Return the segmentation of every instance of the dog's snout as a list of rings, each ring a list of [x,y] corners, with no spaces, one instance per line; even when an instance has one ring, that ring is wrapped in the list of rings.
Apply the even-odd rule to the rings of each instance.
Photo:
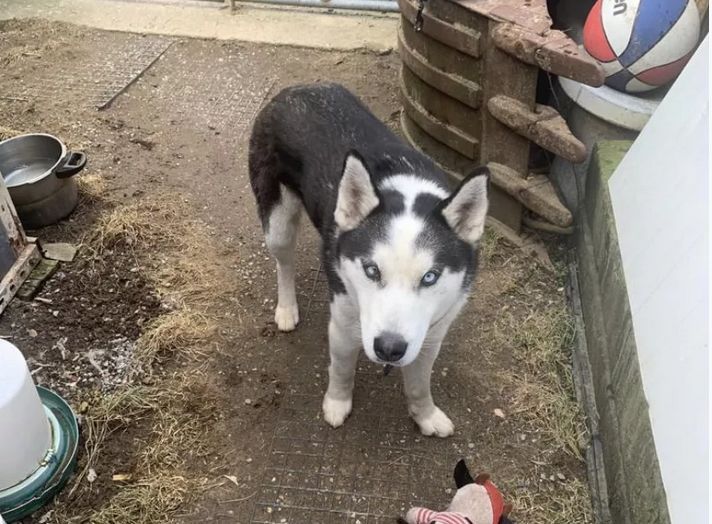
[[[390,362],[397,362],[405,355],[408,345],[404,338],[398,334],[386,332],[375,338],[374,343],[374,350],[376,355],[381,361]]]

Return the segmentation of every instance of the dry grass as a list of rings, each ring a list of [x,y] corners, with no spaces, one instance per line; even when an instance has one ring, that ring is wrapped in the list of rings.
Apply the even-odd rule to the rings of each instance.
[[[93,524],[141,524],[152,523],[159,524],[173,521],[172,513],[179,508],[192,488],[191,482],[181,475],[167,475],[159,473],[146,478],[142,478],[119,490],[117,494],[112,497],[107,505],[90,517],[89,521]]]
[[[101,174],[95,173],[88,174],[84,174],[76,178],[78,186],[79,192],[80,203],[85,204],[92,204],[101,201],[105,194],[107,185],[106,180]]]
[[[97,259],[113,249],[121,248],[133,250],[156,248],[158,243],[165,244],[178,243],[180,237],[177,205],[161,200],[147,199],[124,205],[116,205],[107,213],[101,216],[96,225],[83,240],[83,244],[92,249]]]
[[[85,416],[86,451],[80,472],[71,490],[69,504],[54,515],[55,522],[130,523],[159,523],[172,521],[174,512],[206,480],[190,478],[186,464],[190,457],[202,453],[201,436],[204,418],[210,414],[196,412],[195,405],[208,404],[201,389],[200,359],[211,346],[210,341],[216,330],[216,322],[209,307],[228,294],[233,298],[232,290],[222,282],[225,268],[205,228],[198,223],[190,220],[179,198],[166,198],[158,200],[147,199],[122,205],[112,201],[83,242],[92,264],[105,264],[113,250],[127,250],[133,253],[144,275],[154,286],[168,306],[165,313],[149,324],[138,341],[134,359],[134,381],[147,379],[156,363],[172,359],[181,363],[181,371],[165,378],[151,377],[152,385],[131,385],[100,398],[90,406]],[[91,468],[99,468],[106,443],[114,432],[136,425],[140,421],[150,426],[150,434],[134,456],[134,478],[121,486],[116,494],[93,513],[86,514],[87,508],[72,511],[72,507],[91,506],[92,492],[85,478]],[[102,180],[86,181],[85,191],[94,198],[105,200],[102,195],[105,190]]]
[[[151,432],[146,444],[137,455],[137,460],[133,469],[138,478],[131,479],[88,520],[94,524],[135,523],[153,523],[170,522],[174,512],[204,481],[192,478],[185,471],[186,458],[203,452],[201,420],[182,410],[187,390],[194,389],[189,382],[197,378],[174,378],[161,384],[160,396],[150,395],[141,396],[129,395],[129,408],[133,407],[133,416],[149,413],[140,409],[149,408],[152,419]],[[106,415],[115,421],[119,418],[123,424],[127,424],[132,416],[117,415],[118,405],[107,406]],[[174,389],[162,389],[167,386]]]
[[[480,259],[483,265],[483,266],[488,266],[497,250],[498,245],[501,241],[501,237],[495,229],[491,227],[486,227],[483,235],[481,239],[479,248],[480,250]]]
[[[138,363],[145,368],[150,368],[157,360],[177,352],[190,353],[198,351],[197,347],[202,342],[210,338],[216,328],[214,320],[203,314],[184,307],[159,317],[151,324],[138,341],[135,357]]]
[[[588,488],[583,482],[577,479],[571,479],[563,482],[552,483],[546,482],[540,483],[535,490],[513,490],[508,494],[514,507],[519,520],[528,524],[591,524],[593,520]]]
[[[5,126],[0,126],[0,141],[2,141],[22,134],[22,132],[11,128],[3,127]]]
[[[172,521],[172,514],[190,495],[205,484],[205,479],[192,479],[185,471],[186,459],[204,453],[202,441],[203,415],[185,411],[186,401],[195,394],[204,378],[198,373],[173,375],[156,386],[130,386],[103,397],[89,409],[85,416],[85,444],[86,452],[81,471],[77,476],[70,492],[70,498],[79,487],[78,497],[65,507],[59,506],[52,516],[57,524],[75,521],[88,521],[96,524],[125,523],[159,523]],[[91,490],[86,490],[86,476],[90,469],[101,469],[101,454],[106,441],[113,433],[135,425],[142,419],[150,419],[150,434],[145,444],[136,454],[132,477],[120,489],[94,513],[75,515],[72,509],[73,503],[93,496]]]
[[[95,423],[103,425],[118,424],[128,424],[149,411],[153,410],[160,405],[161,401],[165,399],[167,392],[155,387],[142,385],[132,385],[104,396],[95,404],[91,406],[88,412],[88,419]]]
[[[151,475],[169,469],[180,471],[183,467],[186,457],[201,455],[204,451],[204,444],[201,439],[204,434],[204,428],[201,423],[202,416],[194,416],[184,413],[180,404],[174,402],[173,409],[157,411],[152,430],[152,438],[142,451],[139,458],[140,470],[146,475]]]
[[[510,377],[513,394],[512,402],[514,407],[512,414],[522,416],[550,446],[552,451],[563,451],[583,461],[582,450],[585,443],[586,431],[582,413],[575,399],[569,351],[573,341],[573,328],[569,313],[563,304],[559,307],[551,306],[534,312],[514,332],[515,355],[525,371]],[[516,513],[520,520],[533,524],[589,524],[593,522],[589,489],[581,480],[573,478],[562,481],[540,481],[534,489],[515,490],[511,493]]]
[[[96,466],[106,439],[112,432],[125,427],[143,417],[158,409],[166,398],[167,392],[154,387],[142,386],[128,386],[109,394],[101,397],[91,405],[84,417],[83,428],[85,447],[85,454],[81,469],[75,479],[70,492],[70,497],[81,487],[90,469]]]
[[[91,252],[94,263],[102,263],[104,255],[116,249],[129,250],[147,266],[146,277],[153,282],[160,294],[170,297],[170,302],[194,309],[204,310],[218,298],[235,294],[232,283],[224,280],[225,267],[210,236],[203,225],[187,218],[191,213],[186,204],[176,194],[158,199],[144,199],[124,205],[116,205],[98,220],[97,224],[82,242]]]
[[[504,326],[499,326],[498,333],[500,337],[505,338],[504,342],[513,346],[514,354],[522,370],[508,374],[504,378],[512,388],[512,412],[524,418],[547,440],[554,449],[560,449],[582,460],[582,449],[586,435],[583,415],[575,399],[570,354],[570,349],[573,342],[573,327],[569,312],[563,304],[536,309],[523,321],[515,319],[510,315],[503,320]]]

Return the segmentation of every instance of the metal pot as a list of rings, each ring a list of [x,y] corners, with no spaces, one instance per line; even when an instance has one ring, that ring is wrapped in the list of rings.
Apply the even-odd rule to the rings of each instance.
[[[78,198],[77,183],[72,177],[85,167],[87,159],[85,153],[67,151],[66,146],[57,138],[48,134],[28,134],[11,138],[0,143],[0,172],[24,227],[28,229],[33,229],[52,224],[69,215],[76,206]]]

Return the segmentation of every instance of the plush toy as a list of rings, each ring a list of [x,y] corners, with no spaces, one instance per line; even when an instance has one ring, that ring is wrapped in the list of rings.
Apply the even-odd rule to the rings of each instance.
[[[512,524],[507,517],[512,505],[504,504],[503,496],[487,474],[481,474],[473,479],[464,461],[460,460],[455,467],[454,476],[457,490],[447,510],[443,512],[437,512],[421,507],[414,507],[409,510],[405,519],[399,519],[399,524]]]

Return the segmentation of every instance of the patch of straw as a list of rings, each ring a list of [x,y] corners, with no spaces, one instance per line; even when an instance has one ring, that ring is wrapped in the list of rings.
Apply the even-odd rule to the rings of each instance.
[[[180,470],[185,462],[186,457],[200,455],[203,451],[204,445],[201,440],[203,433],[200,417],[190,416],[175,408],[158,412],[152,430],[152,438],[141,452],[139,463],[144,474],[163,471],[167,469]]]
[[[496,252],[501,239],[501,237],[497,231],[491,227],[486,227],[479,246],[481,260],[484,266],[489,264]]]
[[[95,466],[104,444],[105,440],[113,431],[127,426],[142,417],[159,408],[167,393],[166,391],[153,387],[140,385],[142,386],[129,386],[101,397],[96,403],[92,404],[84,417],[83,429],[86,453],[82,468],[76,478],[70,492],[70,496],[76,491],[84,480],[90,468]]]
[[[10,138],[23,134],[22,132],[11,128],[3,127],[5,126],[0,126],[0,141],[3,141]]]
[[[107,186],[105,177],[100,174],[96,173],[90,173],[77,177],[77,182],[80,199],[86,204],[97,202],[105,198]]]
[[[96,225],[86,237],[83,242],[94,251],[98,258],[108,251],[120,247],[135,250],[139,247],[154,247],[157,242],[175,242],[180,238],[177,223],[179,218],[176,208],[163,201],[146,200],[117,206],[108,213],[100,217]]]
[[[138,341],[134,355],[135,377],[150,375],[155,362],[182,355],[198,358],[209,346],[217,324],[209,311],[223,295],[233,296],[230,286],[224,283],[225,268],[205,227],[188,219],[181,198],[144,199],[126,204],[112,203],[113,207],[102,215],[84,241],[93,264],[109,264],[111,253],[116,250],[132,251],[145,276],[155,287],[169,309],[147,326]],[[189,372],[182,371],[166,378],[151,377],[156,383],[150,386],[128,386],[102,398],[90,407],[85,417],[86,453],[82,469],[69,496],[81,485],[80,499],[85,500],[93,496],[85,480],[89,469],[101,464],[101,452],[112,432],[149,418],[151,425],[150,434],[134,457],[137,480],[119,486],[118,492],[90,515],[70,515],[73,501],[54,516],[56,522],[70,522],[75,517],[97,524],[122,523],[172,522],[172,515],[193,491],[194,483],[203,482],[186,475],[186,462],[190,456],[201,453],[201,440],[204,418],[212,415],[212,410],[202,413],[210,392],[197,383],[200,370],[193,360]],[[87,181],[86,193],[100,195],[104,190],[101,180]]]
[[[179,197],[166,197],[159,199],[145,199],[125,205],[119,205],[100,218],[94,228],[85,238],[83,242],[93,254],[94,263],[102,263],[103,256],[115,249],[127,249],[147,262],[146,276],[153,282],[160,293],[171,297],[171,301],[184,303],[192,308],[201,310],[214,303],[216,298],[234,296],[234,284],[224,278],[225,265],[205,227],[184,217],[190,214]]]
[[[215,323],[205,315],[187,308],[183,308],[161,316],[154,321],[139,339],[135,356],[136,360],[144,366],[150,366],[158,359],[167,354],[172,354],[179,351],[186,353],[191,351],[203,341],[207,340],[215,331]]]
[[[172,513],[180,507],[186,496],[192,489],[191,482],[183,476],[175,475],[167,475],[158,473],[138,480],[120,489],[101,510],[92,515],[89,521],[93,524],[144,524],[148,523],[159,524],[173,521]]]
[[[514,508],[515,515],[519,521],[529,524],[591,524],[593,520],[591,505],[588,488],[583,482],[577,479],[570,479],[556,484],[539,483],[533,488],[515,489],[508,493]]]
[[[143,414],[156,408],[166,396],[166,392],[156,387],[141,385],[132,385],[102,397],[98,403],[90,407],[87,415],[90,419],[103,424],[120,423],[127,424]]]
[[[188,376],[175,375],[153,389],[162,391],[159,396],[147,397],[128,395],[121,405],[128,410],[126,415],[116,415],[117,405],[103,405],[107,419],[120,420],[127,425],[133,417],[144,415],[144,408],[150,409],[153,421],[150,435],[145,445],[138,454],[134,470],[138,480],[128,480],[111,499],[92,515],[89,521],[96,524],[123,523],[159,523],[172,521],[172,513],[179,508],[203,480],[195,479],[184,473],[186,461],[189,457],[199,455],[205,450],[201,439],[203,432],[203,418],[200,414],[188,413],[184,408],[187,398],[200,388],[194,383],[202,378],[198,375],[192,374]],[[156,399],[155,404],[148,399]]]
[[[93,265],[109,264],[113,253],[119,251],[132,253],[145,278],[153,285],[167,308],[163,314],[148,324],[136,344],[133,379],[139,378],[155,380],[151,385],[129,385],[91,402],[84,419],[85,452],[80,472],[73,485],[66,504],[56,507],[51,519],[64,523],[77,521],[104,524],[120,522],[124,524],[172,522],[174,513],[204,479],[192,479],[185,474],[189,457],[202,453],[201,437],[205,423],[214,413],[208,406],[211,393],[202,380],[199,359],[210,347],[210,341],[216,330],[215,311],[222,296],[234,300],[235,294],[229,282],[224,282],[225,266],[205,226],[186,218],[190,216],[181,198],[175,195],[135,201],[123,204],[106,199],[105,179],[84,177],[80,190],[89,198],[102,199],[110,204],[83,240],[89,263]],[[118,491],[96,510],[95,495],[85,477],[91,468],[101,469],[102,451],[113,433],[140,421],[150,422],[150,433],[132,458],[136,479],[117,486]],[[171,357],[182,364],[181,371],[172,376],[150,375],[155,364]],[[178,356],[192,356],[189,367]]]
[[[542,308],[537,308],[522,322],[509,317],[505,320],[506,328],[498,327],[497,332],[501,337],[510,332],[508,343],[513,344],[515,357],[524,369],[520,372],[511,374],[505,377],[511,384],[513,393],[513,412],[525,418],[557,448],[583,460],[582,449],[586,433],[583,415],[575,399],[570,354],[570,349],[573,343],[573,330],[571,318],[564,305],[550,305]]]

